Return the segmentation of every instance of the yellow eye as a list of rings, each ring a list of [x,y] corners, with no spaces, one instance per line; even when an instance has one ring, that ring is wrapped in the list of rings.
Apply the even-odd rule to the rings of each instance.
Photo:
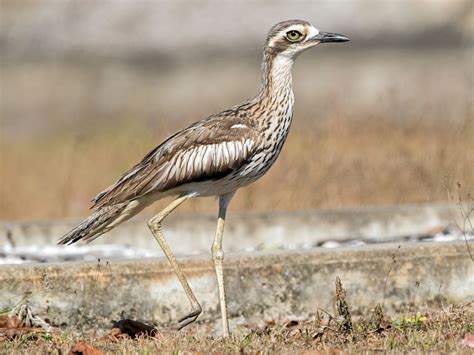
[[[289,31],[288,31],[286,35],[288,39],[288,40],[293,41],[297,41],[302,39],[302,35],[299,31],[293,30]]]

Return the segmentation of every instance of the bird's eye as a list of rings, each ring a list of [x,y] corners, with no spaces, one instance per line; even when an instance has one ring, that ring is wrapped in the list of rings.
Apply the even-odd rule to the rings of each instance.
[[[302,39],[302,35],[299,31],[293,30],[286,32],[286,35],[288,39],[289,40],[295,42],[293,41],[298,41]]]

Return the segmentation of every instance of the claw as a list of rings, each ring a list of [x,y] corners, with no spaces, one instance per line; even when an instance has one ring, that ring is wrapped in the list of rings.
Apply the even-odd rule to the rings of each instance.
[[[196,321],[198,317],[202,311],[202,308],[200,307],[198,308],[197,308],[188,314],[181,318],[180,318],[178,322],[181,323],[183,323],[178,326],[178,330],[180,330],[190,324]]]

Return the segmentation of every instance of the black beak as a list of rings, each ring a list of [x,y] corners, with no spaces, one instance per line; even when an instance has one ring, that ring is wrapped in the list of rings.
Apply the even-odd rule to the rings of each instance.
[[[319,34],[311,38],[313,40],[317,40],[321,43],[336,42],[344,42],[349,41],[349,38],[343,35],[335,33],[323,32],[319,32]]]

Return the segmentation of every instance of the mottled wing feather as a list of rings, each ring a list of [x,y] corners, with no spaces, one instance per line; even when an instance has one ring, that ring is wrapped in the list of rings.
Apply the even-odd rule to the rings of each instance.
[[[189,183],[219,179],[231,173],[243,165],[255,152],[258,135],[253,122],[244,118],[235,116],[225,117],[221,114],[196,123],[172,136],[145,156],[142,161],[127,171],[116,183],[97,195],[93,202],[93,208],[120,203],[132,200],[153,192],[164,192]]]

